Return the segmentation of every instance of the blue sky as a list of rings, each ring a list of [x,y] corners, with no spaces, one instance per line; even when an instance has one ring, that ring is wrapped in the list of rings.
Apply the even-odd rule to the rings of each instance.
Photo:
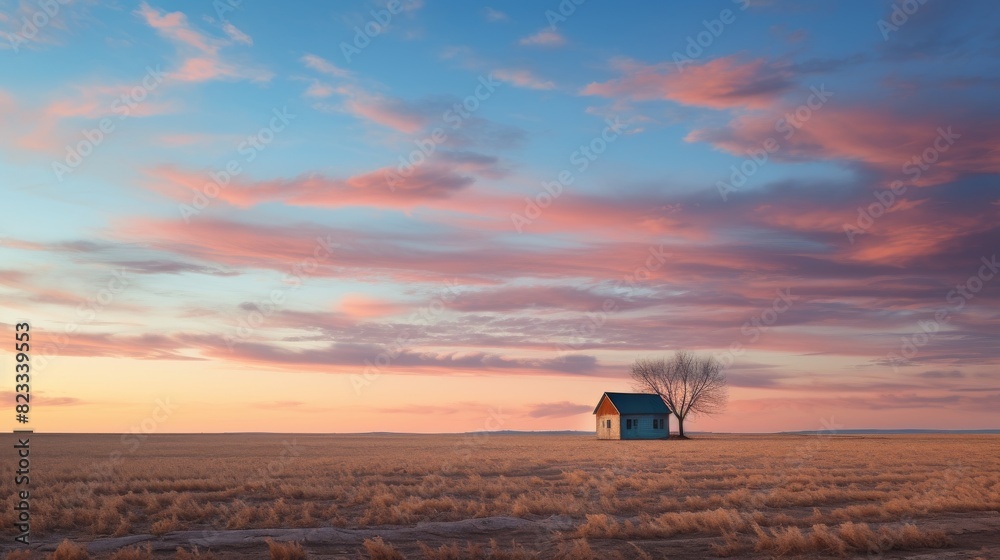
[[[190,2],[68,2],[49,15],[37,1],[1,3],[0,163],[9,209],[1,226],[0,302],[8,319],[30,316],[42,338],[52,378],[38,393],[54,409],[41,428],[117,430],[151,394],[184,399],[186,375],[225,395],[219,406],[260,412],[245,422],[197,411],[176,420],[175,430],[258,429],[266,425],[313,432],[355,409],[348,431],[392,429],[401,422],[421,431],[477,429],[485,410],[503,405],[524,429],[588,427],[591,403],[605,390],[627,390],[630,361],[686,348],[726,360],[732,390],[730,410],[704,427],[731,430],[811,429],[849,403],[855,427],[994,427],[997,295],[988,264],[996,251],[998,145],[996,140],[997,8],[990,3],[720,1],[695,3],[509,2],[502,5],[405,0],[287,6]],[[953,311],[910,356],[898,355],[942,307]],[[954,412],[942,426],[928,424],[922,411],[932,404]],[[789,310],[774,310],[776,293],[790,288],[797,298]],[[445,421],[429,417],[423,403],[433,393]],[[129,279],[123,290],[104,294],[116,275]],[[773,313],[776,319],[761,330],[746,326]],[[81,370],[93,377],[91,387],[71,379]],[[216,401],[196,396],[191,411]],[[955,297],[956,285],[981,288]],[[293,378],[297,389],[274,392]]]

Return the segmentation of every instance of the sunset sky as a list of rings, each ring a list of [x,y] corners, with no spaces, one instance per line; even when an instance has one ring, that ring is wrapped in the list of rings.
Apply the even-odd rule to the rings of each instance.
[[[0,1],[0,190],[0,314],[5,402],[13,403],[14,322],[30,321],[32,337],[31,427],[39,431],[322,432],[594,429],[592,410],[603,391],[628,391],[630,362],[683,349],[717,357],[726,365],[731,401],[725,414],[687,421],[686,430],[763,431],[871,428],[1000,428],[1000,187],[1000,5],[994,2],[744,1],[615,3],[597,0],[479,3],[414,0],[291,4],[238,2],[52,2],[48,14],[36,0]],[[12,405],[1,414],[8,429],[16,428]]]

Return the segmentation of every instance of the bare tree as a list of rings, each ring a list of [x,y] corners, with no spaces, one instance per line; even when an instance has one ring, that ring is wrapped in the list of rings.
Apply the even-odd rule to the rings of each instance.
[[[728,399],[726,380],[721,363],[712,357],[700,357],[686,351],[679,351],[668,361],[663,358],[653,359],[637,359],[631,367],[631,376],[637,390],[658,394],[677,418],[679,436],[684,438],[684,420],[690,413],[711,415],[720,412],[724,409]]]

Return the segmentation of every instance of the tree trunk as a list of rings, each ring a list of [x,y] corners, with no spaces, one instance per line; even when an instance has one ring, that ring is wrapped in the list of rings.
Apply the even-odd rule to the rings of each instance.
[[[683,417],[678,416],[674,415],[677,417],[678,423],[678,436],[680,437],[684,437],[684,433],[683,424],[684,420]]]

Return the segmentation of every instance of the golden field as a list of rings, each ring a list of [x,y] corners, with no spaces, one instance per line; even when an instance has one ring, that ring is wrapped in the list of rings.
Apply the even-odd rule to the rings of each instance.
[[[719,435],[667,441],[600,441],[584,435],[155,435],[147,436],[34,434],[31,445],[31,551],[15,551],[13,462],[5,460],[0,495],[8,497],[0,515],[6,558],[111,558],[122,560],[153,558],[374,558],[378,559],[551,558],[766,558],[771,557],[1000,558],[1000,436],[953,435],[873,436]],[[3,447],[14,457],[10,434]]]

